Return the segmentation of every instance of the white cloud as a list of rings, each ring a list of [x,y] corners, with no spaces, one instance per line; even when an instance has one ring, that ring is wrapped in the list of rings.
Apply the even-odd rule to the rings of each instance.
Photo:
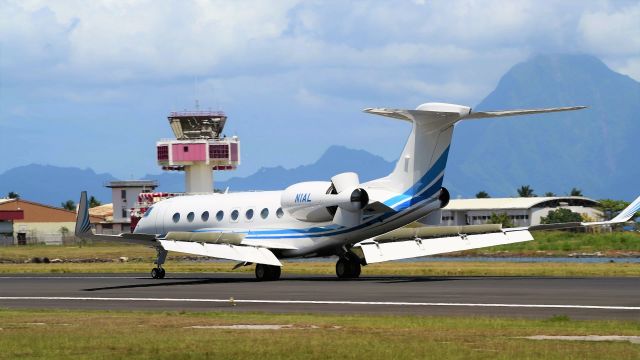
[[[579,24],[579,29],[586,48],[596,53],[610,56],[615,55],[629,55],[636,56],[640,55],[640,3],[634,4],[636,5],[614,9],[592,12],[586,12],[581,18]]]
[[[640,80],[640,6],[637,1],[530,0],[384,1],[331,2],[292,0],[288,1],[66,0],[0,0],[0,122],[24,114],[23,118],[49,120],[52,105],[61,118],[118,112],[111,116],[123,126],[147,121],[151,125],[134,129],[140,131],[155,127],[164,110],[189,107],[197,96],[203,106],[219,105],[246,118],[228,123],[238,127],[248,143],[268,147],[261,138],[249,138],[256,125],[244,128],[244,120],[268,119],[285,132],[295,116],[306,115],[295,123],[324,130],[313,121],[332,121],[331,126],[346,126],[338,122],[369,106],[411,107],[426,101],[445,101],[475,105],[490,92],[509,67],[537,52],[578,52],[595,54],[614,69]],[[368,126],[369,136],[378,140],[388,136],[389,128],[380,128],[376,136]],[[327,143],[303,145],[313,153],[321,153]],[[132,108],[138,111],[135,123],[125,120]],[[352,136],[337,134],[334,141],[354,141]],[[302,152],[287,157],[291,162],[307,156]],[[198,92],[194,91],[194,79],[199,79]],[[259,164],[270,160],[263,154]],[[102,132],[120,131],[105,127]],[[136,141],[127,147],[142,146]]]

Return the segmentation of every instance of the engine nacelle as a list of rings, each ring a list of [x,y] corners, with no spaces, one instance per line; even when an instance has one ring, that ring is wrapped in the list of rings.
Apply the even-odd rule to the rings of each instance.
[[[337,194],[333,193],[332,182],[327,182],[318,181],[314,182],[304,182],[295,184],[288,187],[281,195],[281,207],[293,217],[299,220],[315,222],[329,221],[333,219],[336,207],[343,209],[350,212],[359,211],[368,205],[369,199],[367,192],[363,189],[357,188],[347,189]]]

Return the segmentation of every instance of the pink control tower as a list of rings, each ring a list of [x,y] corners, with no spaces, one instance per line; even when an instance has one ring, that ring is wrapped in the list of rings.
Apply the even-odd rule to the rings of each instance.
[[[190,193],[213,193],[213,170],[234,170],[240,162],[240,142],[237,136],[229,138],[221,136],[227,117],[223,112],[215,111],[190,111],[188,112],[173,112],[169,114],[168,119],[176,139],[164,139],[157,142],[157,154],[158,164],[162,166],[163,170],[185,171],[185,192]]]

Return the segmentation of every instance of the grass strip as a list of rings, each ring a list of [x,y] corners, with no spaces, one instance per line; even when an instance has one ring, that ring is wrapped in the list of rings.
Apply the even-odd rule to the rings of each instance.
[[[373,264],[363,267],[362,275],[423,276],[556,276],[635,277],[640,276],[640,264],[626,263],[531,263],[497,262],[388,262],[390,263]],[[129,263],[71,263],[49,264],[0,264],[0,274],[16,274],[23,273],[46,274],[87,273],[148,273],[153,266],[150,262],[133,262]],[[254,272],[254,266],[243,267],[232,271],[233,262],[215,262],[169,261],[164,265],[168,275],[179,273],[209,273]],[[335,276],[335,264],[328,262],[288,262],[284,261],[283,274],[316,275],[324,275]]]
[[[107,359],[121,358],[144,359],[245,358],[272,359],[352,359],[356,358],[379,359],[539,359],[635,359],[640,358],[640,345],[623,342],[573,342],[552,340],[538,341],[523,339],[519,337],[541,335],[640,335],[640,321],[576,321],[560,315],[545,320],[475,317],[384,316],[366,315],[269,314],[237,312],[151,312],[107,311],[17,310],[0,310],[0,359],[33,359],[37,358],[60,359]],[[291,329],[263,330],[214,329],[209,327],[239,324],[291,325]]]

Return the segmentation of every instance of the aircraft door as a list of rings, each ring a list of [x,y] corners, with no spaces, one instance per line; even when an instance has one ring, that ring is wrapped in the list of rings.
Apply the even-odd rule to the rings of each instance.
[[[164,216],[165,218],[165,207],[163,206],[157,206],[157,209],[154,209],[156,213],[155,220],[155,229],[156,234],[164,234],[165,232],[165,227],[164,225],[165,221]]]

